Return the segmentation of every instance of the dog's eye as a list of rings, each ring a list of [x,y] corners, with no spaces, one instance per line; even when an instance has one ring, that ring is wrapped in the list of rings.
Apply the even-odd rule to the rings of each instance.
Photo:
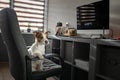
[[[37,37],[41,39],[44,37],[42,36]]]

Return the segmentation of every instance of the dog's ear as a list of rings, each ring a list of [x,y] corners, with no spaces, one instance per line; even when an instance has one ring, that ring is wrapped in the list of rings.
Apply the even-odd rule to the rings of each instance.
[[[33,34],[35,37],[36,35],[38,32],[39,31],[34,31]]]
[[[42,34],[42,33],[38,31],[34,31],[33,33],[34,37],[36,37]]]
[[[50,32],[51,31],[47,31],[44,33],[48,35]]]
[[[49,35],[50,31],[46,31],[45,33],[47,38],[48,38],[48,33]]]

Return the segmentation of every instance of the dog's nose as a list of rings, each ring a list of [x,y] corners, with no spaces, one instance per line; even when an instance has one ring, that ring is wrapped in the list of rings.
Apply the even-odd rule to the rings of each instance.
[[[48,41],[46,39],[45,44],[48,44]]]

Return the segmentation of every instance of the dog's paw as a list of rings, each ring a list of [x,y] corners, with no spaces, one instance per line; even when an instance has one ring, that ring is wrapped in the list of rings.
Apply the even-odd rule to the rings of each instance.
[[[39,56],[40,60],[44,60],[44,56]]]
[[[38,67],[37,70],[40,71],[44,71],[43,67]]]

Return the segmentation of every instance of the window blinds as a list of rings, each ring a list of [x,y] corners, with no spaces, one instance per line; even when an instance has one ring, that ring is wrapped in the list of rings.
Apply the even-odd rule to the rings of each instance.
[[[7,0],[0,0],[0,10],[2,10],[4,8],[9,7],[9,2],[11,1]]]
[[[27,29],[28,26],[30,26],[32,30],[38,30],[38,29],[42,31],[43,31],[44,22],[44,18],[45,4],[45,0],[14,0],[14,6],[13,6],[15,11],[16,11],[18,18],[19,24],[21,29],[25,29],[23,30]]]

